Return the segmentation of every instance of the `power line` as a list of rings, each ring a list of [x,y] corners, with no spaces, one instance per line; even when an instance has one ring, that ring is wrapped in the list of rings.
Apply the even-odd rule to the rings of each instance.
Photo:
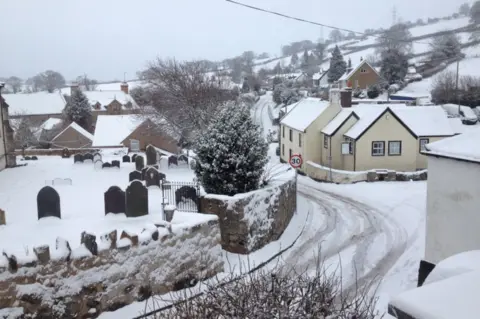
[[[296,17],[281,13],[261,8],[249,5],[239,2],[232,0],[224,0],[230,3],[245,7],[251,9],[278,16],[289,19],[314,25],[328,28],[346,32],[349,32],[361,35],[370,36],[376,38],[393,40],[393,41],[413,43],[425,44],[429,44],[431,43],[417,41],[413,41],[397,39],[390,38],[385,36],[368,34],[364,32],[355,31],[350,29],[342,28],[321,23]]]

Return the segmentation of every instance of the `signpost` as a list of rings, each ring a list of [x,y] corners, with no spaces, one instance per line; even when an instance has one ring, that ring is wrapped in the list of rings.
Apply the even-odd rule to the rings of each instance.
[[[295,169],[297,169],[301,167],[303,162],[302,158],[300,154],[294,154],[290,157],[289,161],[290,165]]]

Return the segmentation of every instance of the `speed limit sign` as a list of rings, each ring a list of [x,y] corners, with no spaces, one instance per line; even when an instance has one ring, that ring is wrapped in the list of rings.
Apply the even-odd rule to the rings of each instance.
[[[300,154],[293,154],[290,158],[289,162],[290,164],[293,168],[297,168],[301,167],[302,163],[303,163],[302,158]]]

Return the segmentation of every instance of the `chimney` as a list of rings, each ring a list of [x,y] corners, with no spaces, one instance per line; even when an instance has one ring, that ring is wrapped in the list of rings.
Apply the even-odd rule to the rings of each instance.
[[[72,82],[70,86],[71,92],[70,90],[70,95],[73,95],[74,92],[79,89],[79,84],[76,82]]]
[[[129,94],[129,87],[127,82],[122,82],[120,87],[121,91],[122,91],[126,94]]]
[[[343,108],[348,108],[352,106],[352,89],[350,88],[345,88],[340,91],[340,95],[341,105]]]

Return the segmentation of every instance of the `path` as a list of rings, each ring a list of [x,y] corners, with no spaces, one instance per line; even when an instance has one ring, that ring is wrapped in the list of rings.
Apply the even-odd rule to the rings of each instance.
[[[307,201],[310,207],[314,207],[314,213],[325,215],[325,221],[322,225],[312,224],[308,225],[298,242],[284,258],[284,262],[301,272],[307,268],[311,270],[315,268],[317,261],[317,254],[321,246],[321,259],[328,263],[338,263],[341,257],[342,266],[342,272],[346,271],[346,267],[355,268],[356,276],[346,283],[345,289],[355,288],[353,279],[357,277],[357,286],[362,287],[369,284],[376,284],[384,277],[408,247],[408,235],[405,229],[391,218],[385,212],[350,198],[322,190],[307,177],[299,176],[297,186],[298,201]],[[271,128],[272,124],[268,115],[268,103],[273,103],[270,95],[261,97],[255,105],[252,113],[255,121],[263,128]],[[371,255],[379,256],[373,260]]]

